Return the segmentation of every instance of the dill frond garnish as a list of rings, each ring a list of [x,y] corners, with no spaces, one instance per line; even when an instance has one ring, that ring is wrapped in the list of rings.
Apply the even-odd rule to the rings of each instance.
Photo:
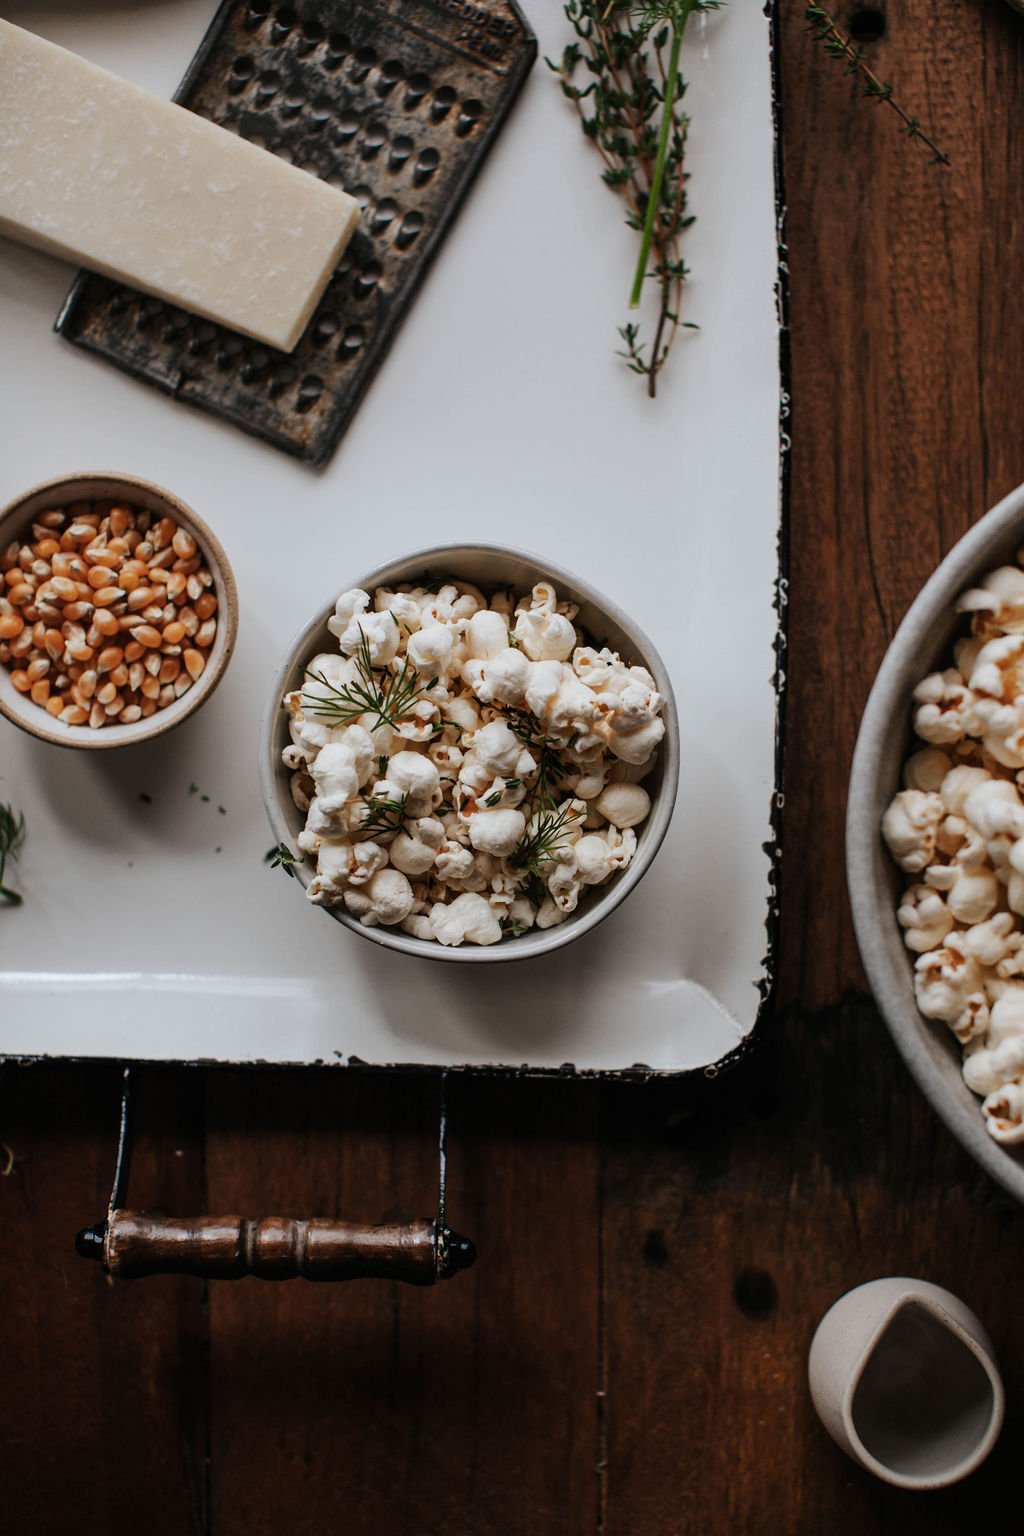
[[[529,827],[508,860],[513,868],[527,875],[542,876],[544,866],[554,861],[573,829],[573,824],[584,816],[585,812],[567,801],[563,806],[556,810],[543,811]]]
[[[538,806],[543,808],[554,805],[554,791],[570,771],[557,755],[563,747],[546,733],[542,724],[531,711],[508,706],[504,711],[505,722],[534,758],[537,764],[537,778],[527,797],[527,805],[532,810]]]
[[[310,698],[303,693],[303,706],[309,713],[334,725],[343,725],[367,715],[372,716],[371,730],[384,725],[396,729],[415,704],[428,696],[439,680],[437,675],[421,685],[418,675],[406,657],[397,673],[384,666],[374,667],[368,640],[363,633],[354,659],[359,675],[351,682],[340,686],[329,681],[323,673],[308,668],[305,675],[319,685],[324,694]]]
[[[399,800],[371,795],[360,797],[361,802],[367,809],[367,814],[352,834],[363,840],[370,840],[376,837],[394,834],[401,832],[406,814],[407,796],[403,795]]]

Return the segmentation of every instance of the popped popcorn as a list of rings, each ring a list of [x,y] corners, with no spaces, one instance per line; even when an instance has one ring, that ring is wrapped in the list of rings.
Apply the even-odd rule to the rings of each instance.
[[[914,726],[921,743],[904,765],[903,784],[884,814],[881,833],[906,878],[897,913],[907,947],[915,954],[915,992],[921,1013],[946,1023],[964,1047],[963,1080],[979,1098],[987,1130],[1000,1144],[1024,1144],[1024,569],[1003,566],[961,597],[956,609],[969,616],[970,633],[954,645],[954,666],[927,676],[914,691]]]
[[[629,866],[637,848],[636,830],[651,811],[651,796],[641,782],[653,771],[664,732],[663,703],[650,672],[606,648],[596,651],[576,623],[577,610],[543,580],[524,596],[503,590],[488,596],[466,582],[343,592],[328,623],[341,654],[321,653],[309,661],[303,686],[284,697],[291,738],[283,753],[294,803],[306,818],[297,847],[317,865],[306,896],[318,906],[343,906],[364,925],[398,926],[414,936],[447,946],[494,943],[565,921],[587,894]],[[924,825],[911,833],[923,867],[932,857],[946,810],[939,795],[929,791]],[[977,872],[964,870],[958,892],[983,905]],[[925,907],[919,931],[934,932],[935,913]],[[937,890],[927,894],[946,912],[949,904]]]

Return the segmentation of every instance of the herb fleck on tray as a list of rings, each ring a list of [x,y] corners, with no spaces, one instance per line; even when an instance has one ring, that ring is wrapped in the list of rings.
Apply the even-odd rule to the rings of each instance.
[[[3,803],[0,807],[0,900],[11,906],[21,905],[22,899],[20,894],[8,888],[5,884],[6,867],[9,859],[12,863],[18,862],[25,838],[25,820],[23,814],[16,814],[12,806]]]

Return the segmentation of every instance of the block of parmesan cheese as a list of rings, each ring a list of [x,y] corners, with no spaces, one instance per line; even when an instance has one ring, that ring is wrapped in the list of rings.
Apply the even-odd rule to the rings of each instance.
[[[158,98],[67,51],[0,19],[0,233],[104,274],[284,351],[294,348],[355,226],[360,208],[353,198],[177,105]]]

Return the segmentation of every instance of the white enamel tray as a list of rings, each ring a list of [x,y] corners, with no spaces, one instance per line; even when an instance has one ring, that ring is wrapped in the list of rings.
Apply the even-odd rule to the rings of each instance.
[[[702,328],[681,338],[654,404],[614,356],[636,249],[570,109],[540,61],[394,347],[329,469],[319,474],[71,348],[50,331],[73,274],[66,265],[0,241],[0,502],[61,471],[118,469],[142,475],[180,494],[220,535],[235,569],[242,604],[238,650],[218,694],[196,718],[154,745],[113,753],[75,753],[44,745],[0,721],[0,797],[24,811],[29,835],[15,875],[24,906],[0,911],[0,1055],[311,1062],[592,1071],[709,1069],[738,1050],[756,1025],[769,979],[776,779],[780,393],[770,28],[759,4],[743,0],[694,25],[684,58],[691,118],[688,316]],[[681,721],[682,767],[675,821],[651,873],[607,924],[557,955],[511,966],[446,967],[378,950],[305,904],[298,884],[263,863],[271,838],[258,792],[257,737],[270,679],[285,648],[312,611],[361,572],[419,545],[456,538],[502,541],[546,554],[608,594],[647,629],[673,674]],[[210,21],[213,0],[179,0],[130,9],[15,3],[4,14],[165,95],[172,92]],[[543,54],[557,55],[569,36],[559,0],[532,0],[527,9]]]

